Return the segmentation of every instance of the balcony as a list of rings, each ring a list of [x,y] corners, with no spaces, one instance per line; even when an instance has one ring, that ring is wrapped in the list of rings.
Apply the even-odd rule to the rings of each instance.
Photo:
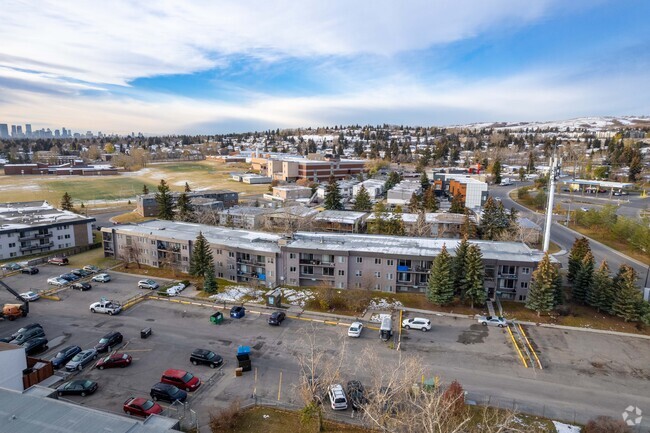
[[[20,251],[23,252],[30,251],[39,249],[50,248],[53,246],[53,242],[48,242],[50,243],[42,244],[37,244],[25,246],[21,246]]]
[[[517,274],[499,274],[498,277],[502,279],[516,279],[518,278]]]
[[[299,263],[302,264],[306,265],[325,266],[335,266],[335,262],[324,262],[320,260],[316,260],[300,259]]]
[[[251,259],[237,258],[237,263],[240,264],[250,265],[257,266],[265,266],[265,262],[263,261],[257,261],[257,259]]]

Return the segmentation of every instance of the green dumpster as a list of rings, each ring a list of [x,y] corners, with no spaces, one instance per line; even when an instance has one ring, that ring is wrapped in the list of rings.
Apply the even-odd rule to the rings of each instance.
[[[216,312],[210,316],[210,322],[217,325],[222,323],[223,321],[223,316],[222,312]]]

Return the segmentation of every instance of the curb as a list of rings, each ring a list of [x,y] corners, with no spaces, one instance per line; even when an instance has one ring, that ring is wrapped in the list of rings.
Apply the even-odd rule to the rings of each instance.
[[[576,331],[588,332],[600,334],[634,338],[639,338],[643,339],[650,340],[650,335],[634,334],[616,331],[602,330],[590,328],[584,328],[550,324],[539,323],[522,321],[517,320],[516,322],[523,325],[539,327],[554,329]]]

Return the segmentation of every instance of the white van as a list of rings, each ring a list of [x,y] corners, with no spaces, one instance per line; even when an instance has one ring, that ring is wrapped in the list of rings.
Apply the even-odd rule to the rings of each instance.
[[[380,339],[383,341],[388,341],[391,337],[393,332],[392,329],[392,319],[390,315],[384,315],[382,318],[380,329]]]
[[[504,178],[503,180],[502,178],[500,185],[504,186],[508,186],[513,185],[513,183],[510,178]]]

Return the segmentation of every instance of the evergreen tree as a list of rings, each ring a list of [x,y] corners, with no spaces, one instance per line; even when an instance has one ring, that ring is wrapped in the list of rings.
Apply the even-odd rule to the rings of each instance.
[[[449,213],[452,213],[461,214],[465,213],[465,208],[464,201],[463,197],[459,194],[458,194],[453,197],[450,208]]]
[[[369,227],[369,232],[375,234],[387,234],[389,227],[389,216],[385,206],[381,201],[375,205],[372,223]]]
[[[194,209],[188,196],[187,193],[183,192],[179,196],[177,203],[177,220],[187,222],[193,222],[195,218]]]
[[[184,192],[187,193],[191,192],[191,189],[187,181],[186,183],[185,181]]]
[[[466,291],[466,286],[464,285],[464,281],[467,253],[470,245],[467,238],[463,238],[456,247],[455,254],[452,260],[452,273],[454,284],[454,292],[463,299]]]
[[[584,237],[577,238],[574,242],[568,257],[568,269],[567,278],[570,283],[574,283],[576,277],[581,266],[582,261],[587,252],[591,252],[589,241]]]
[[[393,235],[402,236],[406,235],[404,222],[402,216],[402,208],[398,206],[392,214],[388,221],[388,234]]]
[[[466,210],[464,220],[460,230],[460,235],[469,239],[477,239],[477,228],[471,218],[468,210]]]
[[[484,285],[484,281],[485,275],[484,271],[482,254],[480,248],[476,245],[470,245],[467,251],[465,261],[465,266],[462,274],[463,276],[464,298],[470,301],[471,309],[475,304],[481,306],[485,304],[487,299],[487,294]]]
[[[149,190],[147,185],[145,184],[143,184],[143,188],[142,191],[143,195],[145,195],[149,194]]]
[[[634,321],[639,320],[639,304],[642,300],[641,293],[636,285],[637,275],[634,269],[628,265],[624,264],[619,269],[617,275],[614,279],[615,297],[612,308],[613,314],[624,319],[625,322]]]
[[[491,173],[493,177],[494,183],[495,184],[500,184],[501,182],[501,164],[499,159],[496,159],[493,165],[492,166]]]
[[[362,185],[359,190],[356,196],[354,205],[352,210],[365,212],[370,210],[372,207],[372,203],[368,192],[364,185]]]
[[[560,305],[564,304],[565,298],[562,277],[561,272],[560,274],[559,270],[555,273],[554,292],[554,308]]]
[[[401,177],[399,173],[392,170],[389,174],[384,186],[385,191],[387,191],[391,189],[401,181]]]
[[[446,305],[452,302],[454,297],[453,277],[452,273],[451,264],[452,259],[444,244],[439,255],[434,258],[428,281],[428,289],[427,298],[433,303],[439,305]]]
[[[423,171],[421,174],[420,178],[420,182],[421,186],[423,192],[426,192],[431,186],[431,184],[427,175],[426,172]]]
[[[62,197],[60,205],[61,209],[65,211],[73,211],[74,208],[73,205],[71,196],[70,196],[66,191]]]
[[[158,205],[158,218],[170,221],[174,219],[174,207],[175,207],[173,199],[172,194],[167,184],[164,179],[161,179],[160,183],[157,187],[158,191],[155,196],[155,199]]]
[[[415,213],[419,212],[422,208],[422,198],[420,194],[416,192],[414,193],[413,193],[409,202],[408,207],[410,212]]]
[[[338,183],[332,175],[326,188],[325,198],[324,205],[325,209],[330,210],[343,210],[342,197],[338,185]]]
[[[206,293],[211,294],[215,294],[218,290],[218,284],[215,277],[214,267],[210,265],[207,269],[204,276],[204,280],[203,289]]]
[[[534,155],[532,151],[529,154],[527,168],[527,170],[529,174],[534,172],[535,170],[535,168]]]
[[[189,272],[191,276],[204,277],[206,274],[209,268],[214,268],[213,255],[210,246],[208,242],[201,232],[200,232],[195,241],[193,246]]]
[[[526,170],[524,167],[520,167],[518,172],[519,180],[523,182],[525,180]]]
[[[480,222],[479,229],[481,239],[488,240],[497,240],[499,236],[502,232],[510,227],[510,219],[504,208],[502,203],[498,203],[491,197],[489,197],[484,206]]]
[[[551,263],[549,254],[547,252],[532,275],[532,280],[529,289],[526,303],[526,307],[537,312],[538,317],[542,313],[549,313],[554,307],[558,281],[557,276],[558,271]]]
[[[439,209],[439,203],[433,187],[429,187],[425,192],[423,198],[423,206],[425,211],[430,212],[437,212]]]
[[[594,258],[592,252],[588,251],[583,258],[577,273],[572,289],[572,297],[574,302],[585,303],[589,295],[593,281],[594,269]]]
[[[610,271],[607,263],[604,259],[599,268],[594,274],[593,278],[592,289],[588,292],[587,301],[589,305],[597,309],[597,311],[603,311],[611,313],[614,299],[614,292],[613,281],[610,275]]]

